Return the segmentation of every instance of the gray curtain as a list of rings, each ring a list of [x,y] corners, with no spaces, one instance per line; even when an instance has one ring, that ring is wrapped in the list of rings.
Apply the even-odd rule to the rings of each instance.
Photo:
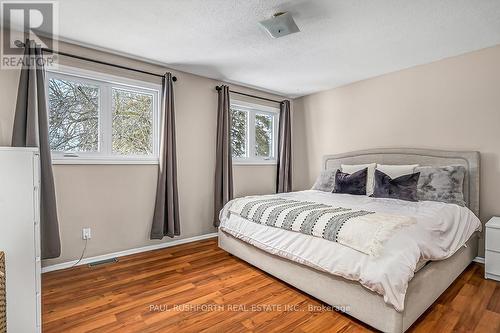
[[[160,160],[154,214],[150,236],[151,239],[161,239],[165,236],[173,237],[180,235],[180,224],[178,199],[176,153],[175,124],[174,99],[172,73],[166,73],[162,81],[162,104],[161,108],[162,112],[161,133]]]
[[[280,103],[279,129],[278,134],[278,143],[277,166],[276,193],[289,192],[292,190],[292,176],[291,165],[292,161],[291,152],[291,128],[290,101],[286,100]]]
[[[42,53],[39,45],[36,45],[34,41],[27,40],[25,44],[24,64],[21,70],[12,136],[12,146],[19,147],[38,147],[40,152],[41,174],[40,201],[41,254],[43,259],[59,257],[61,251],[54,181],[53,177],[51,155],[48,138],[48,124],[47,103],[45,93],[45,77]]]
[[[213,223],[217,228],[219,225],[219,213],[225,204],[233,198],[232,156],[231,147],[231,140],[230,136],[231,124],[229,87],[223,84],[218,91],[217,129],[216,152],[215,188],[214,197],[214,214]]]

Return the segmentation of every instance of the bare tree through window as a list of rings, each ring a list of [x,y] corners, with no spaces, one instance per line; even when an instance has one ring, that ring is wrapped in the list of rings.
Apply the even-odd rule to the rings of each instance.
[[[120,89],[112,89],[113,100],[112,145],[113,153],[118,153],[124,155],[145,155],[153,153],[153,96],[148,94],[141,93]]]
[[[238,158],[245,157],[247,154],[246,139],[247,141],[247,112],[231,108],[231,136],[232,152],[232,156]]]
[[[70,152],[75,153],[79,156],[94,157],[102,156],[108,158],[128,156],[141,158],[155,156],[155,122],[157,118],[154,113],[158,103],[158,94],[152,89],[131,87],[104,81],[80,78],[58,73],[57,75],[50,74],[47,83],[49,114],[49,139],[51,150],[60,153]],[[86,153],[81,156],[77,153]]]
[[[255,119],[255,152],[256,156],[260,157],[269,158],[272,152],[272,142],[273,118],[272,116],[263,114],[256,114]]]
[[[64,151],[71,152],[75,151],[84,152],[94,152],[98,150],[99,123],[98,119],[99,109],[99,87],[66,80],[51,78],[48,84],[49,122],[49,140],[50,146],[53,151]]]

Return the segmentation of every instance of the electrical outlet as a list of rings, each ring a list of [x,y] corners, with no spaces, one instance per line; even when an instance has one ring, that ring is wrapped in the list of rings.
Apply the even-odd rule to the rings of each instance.
[[[91,228],[83,228],[82,231],[82,239],[87,240],[87,239],[91,239]]]

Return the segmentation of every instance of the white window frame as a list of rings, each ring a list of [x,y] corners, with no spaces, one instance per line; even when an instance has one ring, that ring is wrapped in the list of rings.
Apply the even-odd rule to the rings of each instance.
[[[53,164],[159,164],[160,130],[160,97],[161,85],[137,80],[120,77],[113,75],[96,72],[68,66],[59,65],[57,69],[53,68],[47,69],[46,82],[46,95],[48,99],[48,83],[51,78],[65,79],[91,85],[95,85],[99,87],[99,127],[98,152],[77,152],[79,153],[68,152],[52,151],[52,160]],[[112,88],[123,89],[134,92],[148,94],[153,96],[153,153],[150,155],[123,155],[112,153]]]
[[[279,118],[279,108],[248,102],[236,99],[231,99],[231,108],[247,112],[247,119],[246,138],[247,152],[248,156],[244,157],[232,157],[232,161],[233,165],[270,165],[277,164],[277,158]],[[259,157],[255,156],[255,114],[261,114],[273,116],[273,128],[271,142],[272,142],[271,153],[271,157],[267,158]]]

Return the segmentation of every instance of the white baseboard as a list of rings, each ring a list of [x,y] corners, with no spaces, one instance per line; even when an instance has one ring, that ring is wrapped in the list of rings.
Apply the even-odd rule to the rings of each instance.
[[[169,247],[201,240],[217,237],[217,233],[211,233],[198,236],[175,240],[168,242],[136,248],[112,253],[91,257],[85,258],[81,260],[78,266],[88,264],[94,262],[133,254],[143,252]],[[56,264],[48,266],[42,268],[42,273],[44,273],[69,268],[79,261],[74,259],[73,261]]]
[[[483,257],[476,257],[472,260],[475,262],[483,264],[485,263],[485,258]]]

